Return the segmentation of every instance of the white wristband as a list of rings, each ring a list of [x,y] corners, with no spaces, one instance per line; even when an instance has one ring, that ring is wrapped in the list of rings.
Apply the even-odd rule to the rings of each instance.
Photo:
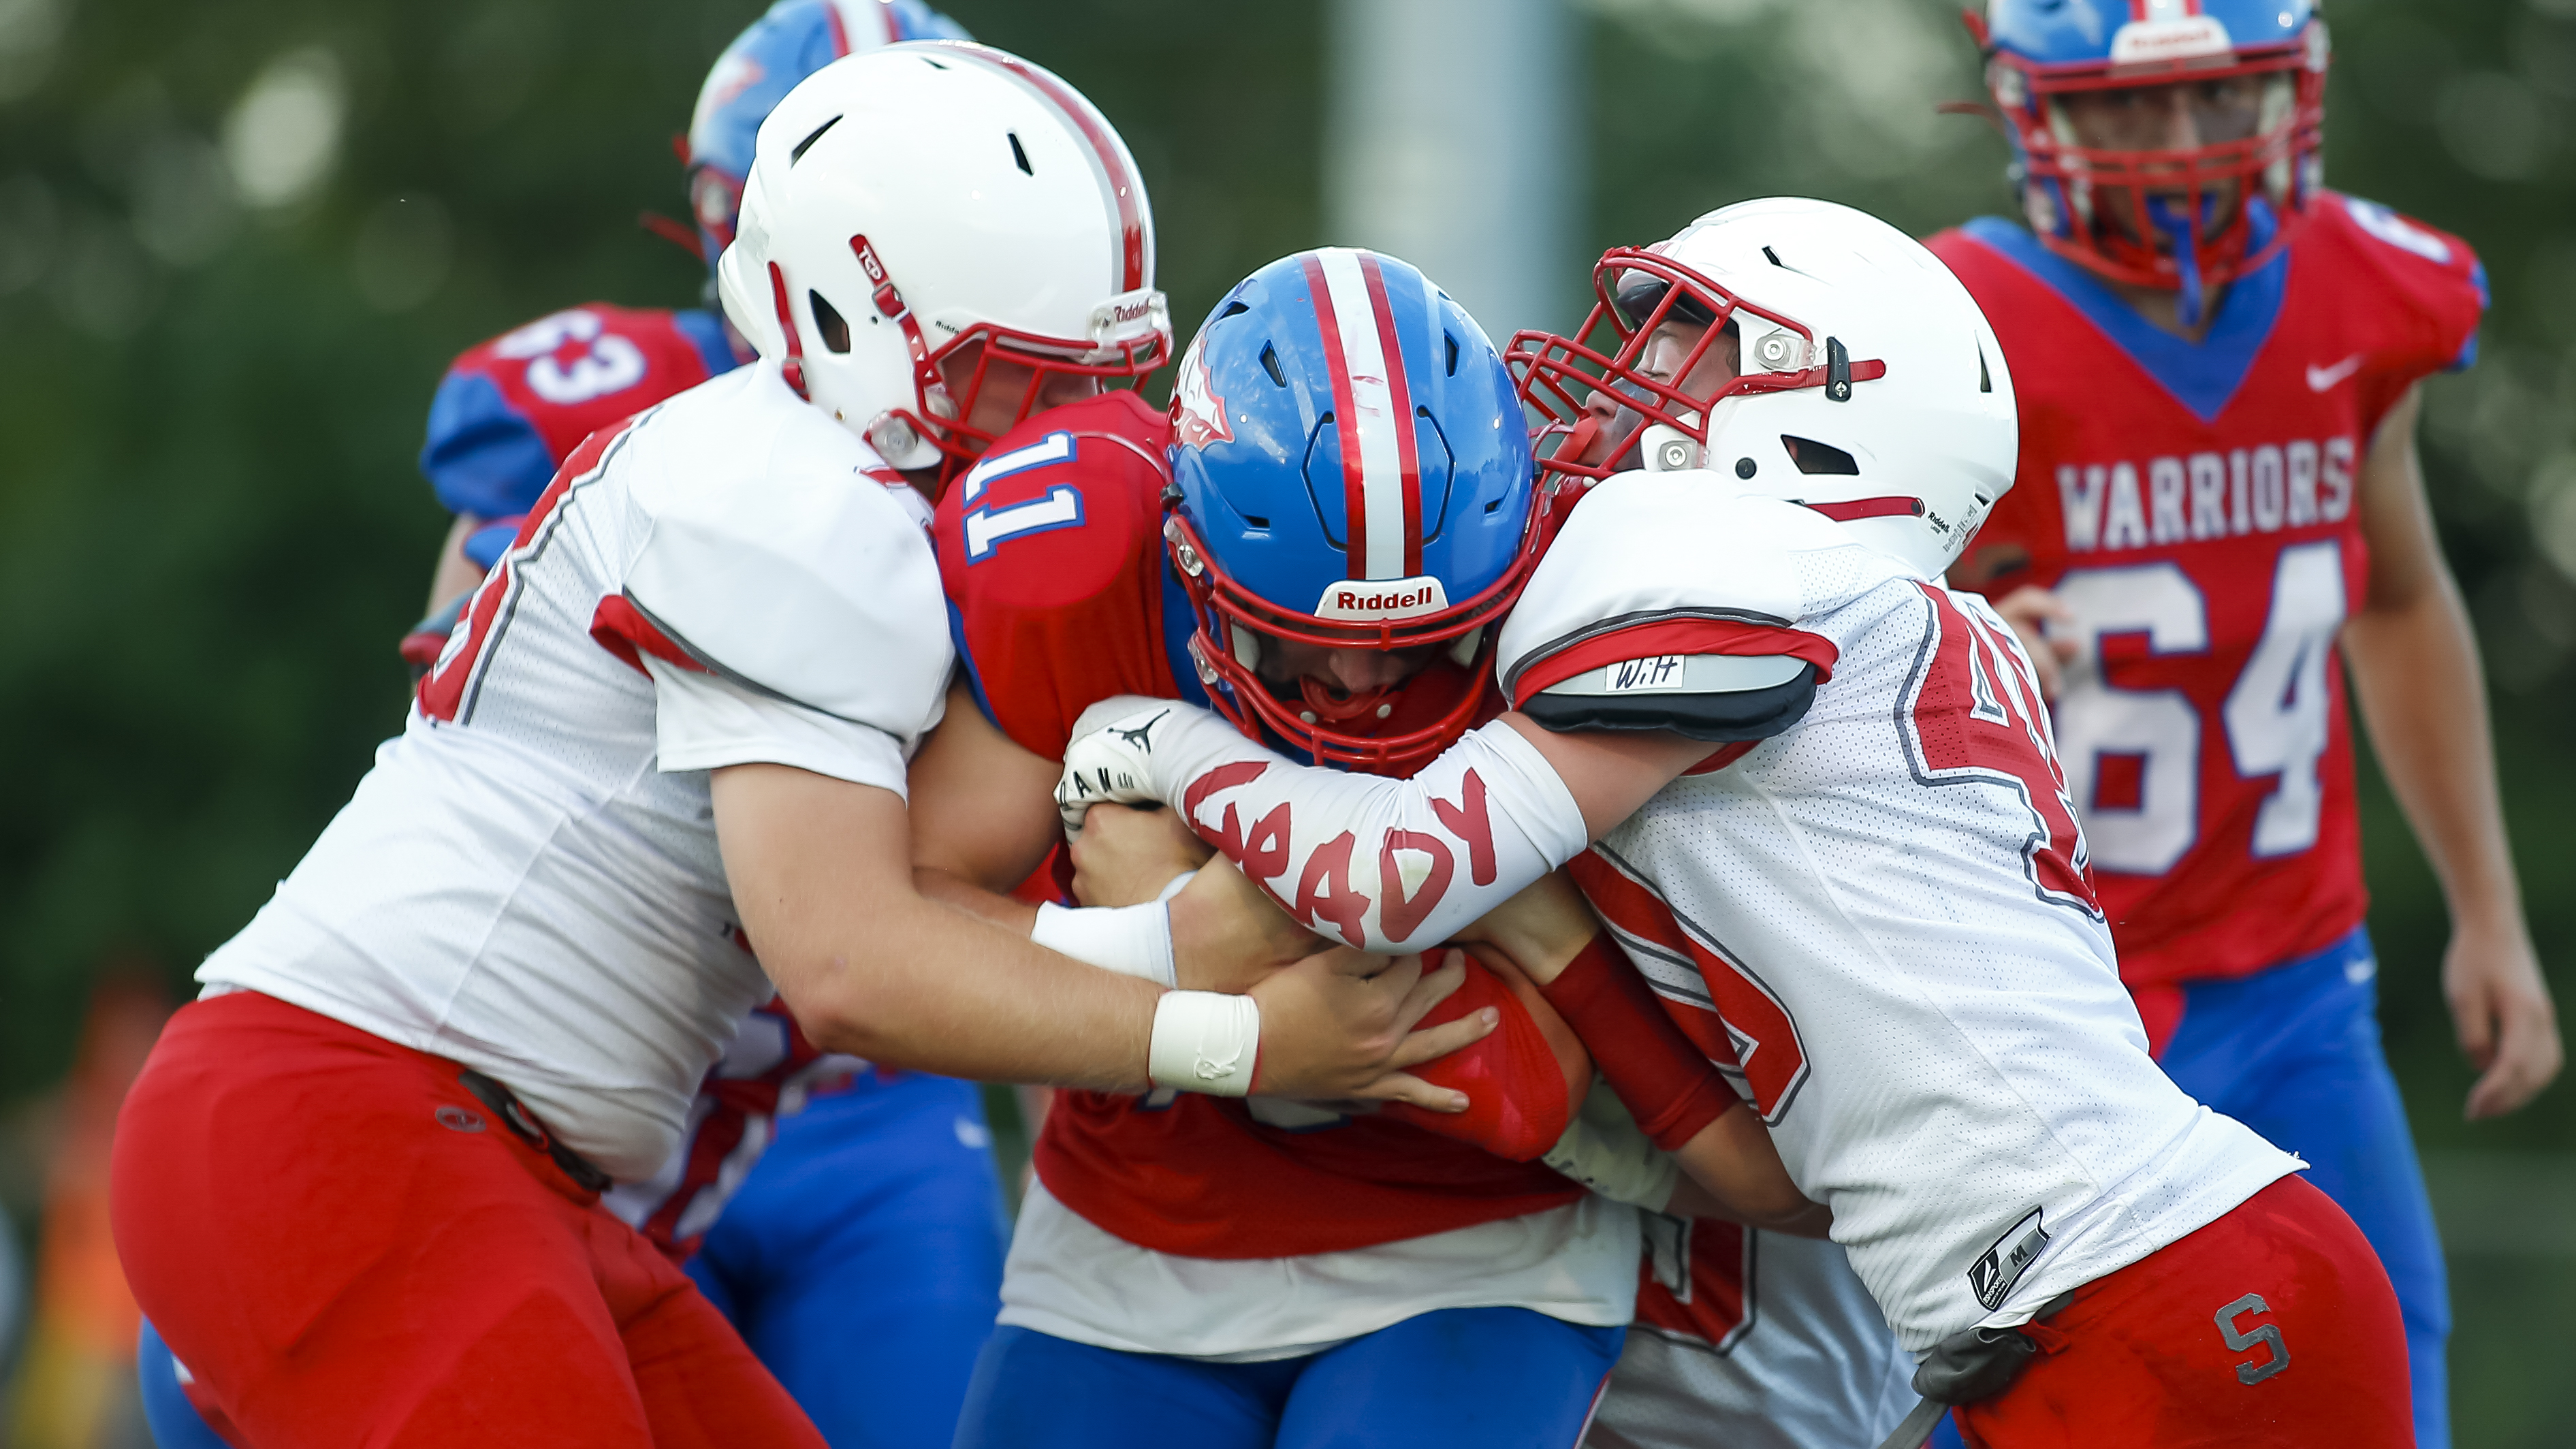
[[[1257,1064],[1259,1044],[1259,1010],[1250,996],[1176,990],[1165,993],[1158,1002],[1149,1047],[1149,1075],[1157,1086],[1224,1096],[1243,1096],[1249,1093]]]
[[[1158,901],[1135,906],[1115,908],[1066,908],[1050,902],[1040,903],[1031,938],[1035,943],[1101,968],[1152,981],[1168,988],[1177,984],[1168,906]]]

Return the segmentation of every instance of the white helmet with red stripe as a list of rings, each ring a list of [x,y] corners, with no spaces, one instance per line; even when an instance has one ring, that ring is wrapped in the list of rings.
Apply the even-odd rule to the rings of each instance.
[[[1856,536],[1934,578],[1949,568],[2015,478],[2018,434],[2013,389],[1998,339],[1965,287],[1922,245],[1875,217],[1831,202],[1788,198],[1745,202],[1707,214],[1653,248],[1613,248],[1595,268],[1597,303],[1576,338],[1525,331],[1506,356],[1543,424],[1538,446],[1541,471],[1589,480],[1627,469],[1708,469],[1748,490],[1799,502],[1843,523]]]
[[[1141,376],[1167,360],[1171,345],[1166,300],[1153,286],[1154,244],[1150,206],[1134,160],[1112,126],[1072,87],[1043,69],[1004,52],[966,42],[910,42],[848,57],[819,70],[789,93],[762,124],[736,236],[718,264],[719,295],[733,324],[800,392],[866,438],[894,467],[951,472],[1019,420],[1041,391],[1032,380],[1016,413],[975,425],[976,397],[997,365],[1118,380]]]

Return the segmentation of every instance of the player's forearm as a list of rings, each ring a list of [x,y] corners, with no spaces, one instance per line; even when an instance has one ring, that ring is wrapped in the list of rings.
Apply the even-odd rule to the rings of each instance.
[[[1131,1088],[1144,1085],[1158,988],[1044,950],[1019,935],[920,895],[914,885],[905,802],[896,793],[779,765],[746,763],[713,772],[712,796],[719,846],[742,924],[765,967],[816,1044],[904,1067],[978,1079]]]
[[[970,1079],[1141,1091],[1148,1081],[1148,1045],[1160,988],[1048,952],[1014,933],[937,902],[916,900],[820,929],[784,955],[763,945],[763,959],[815,1044],[894,1066]]]
[[[1142,792],[1179,810],[1197,833],[1231,860],[1300,925],[1365,950],[1395,954],[1423,949],[1448,938],[1570,858],[1587,844],[1580,810],[1544,759],[1517,734],[1498,724],[1472,733],[1411,779],[1392,779],[1295,764],[1247,739],[1213,714],[1172,703],[1153,727],[1150,749],[1131,754]],[[1068,766],[1078,773],[1085,755],[1080,739],[1068,754]]]
[[[2499,800],[2483,675],[2473,634],[2455,588],[2445,573],[2399,602],[2367,606],[2348,623],[2342,642],[2362,717],[2381,768],[2436,874],[2455,921],[2465,926],[2521,929],[2521,908]]]
[[[1828,1236],[1831,1213],[1803,1195],[1789,1177],[1766,1131],[1749,1107],[1738,1103],[1672,1152],[1688,1180],[1676,1192],[1670,1210],[1678,1215],[1719,1217],[1760,1228],[1811,1237]]]
[[[457,514],[441,544],[434,567],[425,613],[435,614],[459,595],[478,587],[484,572],[463,554],[463,543],[484,524],[485,520],[472,514]]]
[[[915,887],[923,898],[943,904],[1020,935],[1028,935],[1037,915],[1037,906],[961,877],[944,868],[916,865],[914,872]]]

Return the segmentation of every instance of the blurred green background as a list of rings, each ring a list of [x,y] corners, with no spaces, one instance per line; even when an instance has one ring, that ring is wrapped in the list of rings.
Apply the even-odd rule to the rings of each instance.
[[[755,0],[229,0],[0,0],[0,762],[0,1198],[24,1230],[32,1215],[44,1094],[65,1070],[89,983],[111,969],[154,972],[179,993],[195,961],[249,917],[399,725],[406,679],[391,645],[417,614],[444,519],[412,466],[430,387],[454,352],[573,301],[687,305],[702,277],[695,261],[637,227],[639,210],[683,211],[671,141],[715,52],[760,9]],[[2576,946],[2576,768],[2566,756],[2576,634],[2576,0],[2334,0],[2329,180],[2467,236],[2485,256],[2496,300],[2477,369],[2432,383],[2425,440],[2437,514],[2477,621],[2494,692],[2507,801],[2536,936],[2564,995]],[[1868,207],[1917,232],[2008,205],[2001,143],[1976,119],[1936,116],[1935,103],[1978,95],[1972,52],[1951,8],[1932,0],[1594,0],[1581,10],[1581,249],[1658,238],[1705,208],[1752,195],[1801,191]],[[1054,67],[1097,99],[1138,153],[1161,220],[1162,280],[1186,326],[1241,274],[1281,252],[1321,242],[1326,6],[1221,0],[954,0],[945,8],[981,36]],[[2387,1029],[2454,1252],[2456,1409],[2463,1446],[2564,1444],[2550,1395],[2576,1354],[2576,1095],[2562,1085],[2514,1120],[2472,1127],[2435,973],[2447,923],[2423,860],[2373,778],[2368,835]]]

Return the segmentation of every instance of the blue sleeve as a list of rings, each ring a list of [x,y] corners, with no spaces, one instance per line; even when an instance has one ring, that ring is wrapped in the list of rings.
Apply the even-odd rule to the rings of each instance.
[[[530,420],[509,404],[492,380],[472,372],[450,372],[433,397],[420,466],[440,501],[451,512],[489,518],[521,514],[532,508],[556,471],[557,462]]]
[[[961,24],[932,9],[921,0],[892,0],[892,6],[900,27],[903,40],[945,39],[970,41],[974,38]]]
[[[709,377],[721,376],[742,364],[726,335],[724,322],[712,311],[701,309],[685,309],[671,313],[673,327],[690,341],[697,351]]]
[[[2445,370],[2455,372],[2466,371],[2474,365],[2478,356],[2480,331],[2472,330],[2458,353]],[[2481,260],[2473,264],[2471,280],[2476,291],[2482,313],[2491,307],[2491,296],[2484,264]]]

